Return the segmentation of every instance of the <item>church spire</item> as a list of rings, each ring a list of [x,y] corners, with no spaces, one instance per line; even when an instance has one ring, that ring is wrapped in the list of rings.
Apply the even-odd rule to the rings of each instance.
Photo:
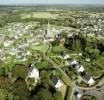
[[[47,34],[50,35],[50,25],[48,20],[47,30]]]

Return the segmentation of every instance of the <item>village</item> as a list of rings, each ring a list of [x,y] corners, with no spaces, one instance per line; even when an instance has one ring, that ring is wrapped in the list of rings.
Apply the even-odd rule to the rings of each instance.
[[[104,67],[103,69],[104,64],[103,59],[104,61],[104,36],[103,30],[104,26],[104,17],[101,12],[102,16],[94,15],[87,14],[88,16],[84,18],[80,18],[86,15],[78,16],[79,15],[74,16],[74,10],[73,12],[73,18],[72,16],[62,24],[59,27],[56,20],[56,24],[53,24],[51,18],[54,20],[58,19],[54,13],[53,17],[49,13],[49,17],[45,16],[47,20],[44,24],[39,21],[19,22],[14,22],[6,24],[5,26],[0,28],[0,65],[1,63],[0,72],[0,80],[2,80],[0,83],[0,97],[5,98],[9,98],[5,100],[28,100],[27,98],[31,98],[30,100],[103,100],[104,94],[104,77],[103,79],[104,71]],[[58,13],[64,18],[64,12]],[[70,18],[72,19],[72,23],[70,23]],[[42,16],[44,14],[48,14],[42,12]],[[28,17],[23,17],[24,13],[21,17],[26,18]],[[38,17],[41,12],[38,13]],[[33,17],[37,17],[35,14]],[[28,18],[32,18],[29,15]],[[42,99],[39,98],[42,97]],[[6,95],[5,93],[6,90]]]

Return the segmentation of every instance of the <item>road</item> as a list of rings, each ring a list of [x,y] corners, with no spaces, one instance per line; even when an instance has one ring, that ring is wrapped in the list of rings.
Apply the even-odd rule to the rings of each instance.
[[[95,96],[97,100],[104,100],[104,78],[98,82],[95,86],[91,87],[82,87],[77,85],[75,80],[74,82],[72,82],[73,87],[72,85],[73,88],[71,97],[72,99],[70,100],[77,100],[74,94],[75,91],[79,91],[79,92],[83,94],[81,95],[90,95]],[[99,85],[99,86],[102,85],[101,89],[100,90],[100,91],[95,87]],[[84,91],[83,92],[83,90],[84,90]]]
[[[98,100],[103,100],[104,97],[104,77],[101,81],[97,82],[99,83],[92,87],[82,87],[77,85],[76,82],[77,81],[73,81],[72,83],[72,81],[68,75],[53,61],[47,54],[47,53],[51,48],[51,47],[50,45],[48,49],[45,53],[45,56],[46,60],[52,64],[55,69],[59,69],[57,70],[62,73],[62,74],[67,80],[66,84],[72,87],[72,90],[70,100],[76,100],[76,98],[74,94],[75,91],[79,91],[80,92],[84,95],[91,95],[96,97],[97,99]],[[98,85],[102,84],[103,84],[102,88],[101,86],[101,91],[98,91],[98,89],[96,89],[96,86]],[[84,92],[82,91],[85,90]]]
[[[68,75],[55,63],[52,59],[47,56],[46,59],[48,61],[52,64],[54,68],[59,70],[62,74],[63,76],[64,74],[64,76],[67,80],[68,83],[66,83],[72,87],[72,91],[71,95],[70,100],[74,100],[77,98],[74,96],[74,92],[77,91],[81,92],[84,96],[86,94],[87,95],[91,95],[96,97],[97,99],[98,100],[104,100],[103,97],[104,99],[104,84],[102,87],[101,91],[98,91],[98,89],[96,89],[96,86],[100,84],[104,83],[104,79],[103,79],[99,82],[97,82],[99,83],[92,87],[82,87],[77,85],[76,82],[77,81],[74,81],[72,82]],[[85,90],[85,92],[82,91]]]
[[[52,64],[54,68],[58,70],[58,71],[62,73],[63,76],[67,79],[67,83],[66,84],[70,86],[72,85],[71,79],[69,77],[57,64],[50,58],[49,58],[47,55],[46,60]]]

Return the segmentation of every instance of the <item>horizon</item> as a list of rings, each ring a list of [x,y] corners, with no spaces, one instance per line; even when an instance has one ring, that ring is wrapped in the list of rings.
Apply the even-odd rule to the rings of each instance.
[[[34,0],[36,1],[32,0],[0,0],[0,5],[53,5],[57,4],[58,5],[66,5],[64,4],[68,5],[72,4],[73,5],[104,5],[104,4],[103,0],[98,0],[100,1],[96,0],[60,0],[62,1],[58,0],[51,0],[53,1],[49,0]]]
[[[25,3],[23,4],[0,4],[0,6],[38,6],[42,5],[42,6],[55,5],[59,6],[63,5],[70,6],[104,6],[104,4],[72,4],[74,3],[66,4],[67,3],[61,4],[59,3],[55,4],[57,3],[53,4],[55,3],[51,4],[44,4],[40,3],[42,4],[38,3],[36,4],[28,3],[30,4]]]

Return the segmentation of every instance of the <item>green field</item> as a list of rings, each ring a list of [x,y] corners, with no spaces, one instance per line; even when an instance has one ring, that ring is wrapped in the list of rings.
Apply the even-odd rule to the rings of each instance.
[[[21,18],[23,19],[30,18],[46,18],[44,19],[49,18],[53,18],[53,19],[57,17],[59,15],[57,14],[53,14],[46,12],[32,12],[34,13],[26,14],[28,13],[21,14]]]
[[[39,44],[41,45],[34,46],[32,49],[36,51],[41,51],[39,52],[43,53],[48,49],[48,45],[46,44]]]

